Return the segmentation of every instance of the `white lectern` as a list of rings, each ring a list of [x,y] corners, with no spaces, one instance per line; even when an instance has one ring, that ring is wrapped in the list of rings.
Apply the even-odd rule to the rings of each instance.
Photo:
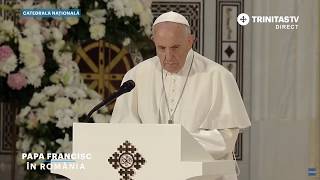
[[[199,180],[209,180],[216,176],[235,174],[234,161],[230,160],[214,160],[202,147],[181,125],[169,124],[115,124],[93,123],[75,123],[73,126],[73,153],[91,153],[90,160],[76,160],[75,163],[82,163],[82,169],[51,169],[52,173],[59,174],[74,180],[86,180],[91,179],[98,180],[102,179],[115,180]]]

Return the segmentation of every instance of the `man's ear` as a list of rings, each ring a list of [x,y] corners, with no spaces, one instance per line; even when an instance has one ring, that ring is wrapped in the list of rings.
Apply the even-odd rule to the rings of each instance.
[[[189,47],[192,48],[193,43],[195,39],[195,36],[191,34],[187,36],[189,37],[187,39]]]
[[[153,34],[150,38],[153,43],[153,44],[156,48],[156,43],[155,42]]]

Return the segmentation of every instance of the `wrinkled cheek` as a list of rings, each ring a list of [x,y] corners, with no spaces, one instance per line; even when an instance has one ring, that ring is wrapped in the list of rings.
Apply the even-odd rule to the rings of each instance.
[[[161,52],[159,52],[158,50],[157,55],[161,60],[165,57],[165,53]]]
[[[161,53],[157,53],[158,58],[159,58],[162,65],[164,64],[165,55]]]

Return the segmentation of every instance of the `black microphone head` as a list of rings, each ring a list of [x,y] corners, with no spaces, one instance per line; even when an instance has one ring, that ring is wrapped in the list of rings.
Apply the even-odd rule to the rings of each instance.
[[[135,82],[133,80],[129,80],[125,82],[121,85],[120,89],[122,89],[126,92],[130,92],[135,86]]]

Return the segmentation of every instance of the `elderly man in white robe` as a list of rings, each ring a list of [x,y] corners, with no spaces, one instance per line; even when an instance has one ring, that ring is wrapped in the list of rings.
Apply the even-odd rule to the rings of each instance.
[[[170,11],[161,15],[155,20],[153,27],[153,34],[152,38],[156,48],[156,56],[142,62],[127,72],[124,77],[123,82],[131,79],[135,81],[136,87],[130,92],[118,98],[115,105],[111,120],[111,123],[178,123],[183,125],[214,159],[221,160],[219,159],[229,160],[234,158],[232,154],[239,131],[239,129],[249,127],[250,122],[235,80],[232,74],[222,66],[192,50],[192,46],[194,39],[190,32],[190,27],[188,22],[185,17],[178,13]],[[237,179],[236,175],[220,177],[219,179]]]

